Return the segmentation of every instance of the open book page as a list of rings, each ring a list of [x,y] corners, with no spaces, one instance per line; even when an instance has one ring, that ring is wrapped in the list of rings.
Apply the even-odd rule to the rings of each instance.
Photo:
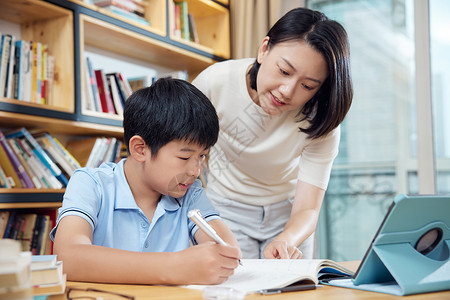
[[[242,259],[242,265],[237,268],[232,276],[225,282],[216,286],[233,288],[246,293],[254,293],[264,289],[281,288],[304,279],[306,283],[318,283],[317,275],[319,270],[324,266],[329,266],[334,269],[336,267],[342,271],[352,272],[342,268],[332,261],[320,259],[280,260],[282,259]],[[196,289],[202,289],[208,285],[190,285],[184,287]]]

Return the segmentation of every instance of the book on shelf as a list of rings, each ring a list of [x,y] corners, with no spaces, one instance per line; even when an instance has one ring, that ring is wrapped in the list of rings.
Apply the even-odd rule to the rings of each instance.
[[[11,188],[7,177],[6,174],[0,164],[0,188]]]
[[[18,239],[21,243],[22,252],[23,251],[30,251],[36,223],[37,217],[38,215],[35,213],[28,213],[24,214],[20,214],[15,217],[19,216],[24,220],[24,224],[22,228],[23,232],[20,235],[20,239]]]
[[[2,211],[0,211],[0,239],[4,237],[4,233],[5,233],[9,218],[10,214],[10,211],[6,210]]]
[[[91,107],[93,111],[101,112],[102,110],[101,102],[98,88],[97,81],[93,67],[90,58],[86,56],[85,62],[86,76],[87,84],[86,88],[88,91],[89,95],[88,97],[92,96],[92,99],[87,98],[88,102],[88,107]],[[94,103],[89,104],[89,101],[91,101]]]
[[[188,13],[189,28],[190,34],[190,40],[196,43],[199,43],[199,39],[198,34],[196,27],[194,18],[192,14],[190,13]]]
[[[181,40],[181,26],[180,7],[179,5],[175,5],[175,2],[173,1],[169,1],[172,13],[172,17],[173,16],[171,24],[172,24],[173,32],[172,32],[174,37],[176,38],[180,38]]]
[[[50,54],[50,50],[47,45],[36,41],[32,41],[16,40],[15,36],[10,34],[3,34],[1,37],[0,60],[0,96],[30,102],[45,104],[49,104],[51,100],[51,95],[54,73],[54,56]]]
[[[118,87],[118,83],[117,83],[114,75],[108,75],[107,73],[106,77],[108,86],[115,110],[118,116],[123,116],[123,112],[124,104],[122,97],[119,93]]]
[[[81,166],[86,167],[90,167],[94,168],[100,166],[104,162],[117,162],[122,156],[123,158],[122,152],[123,142],[119,139],[112,137],[113,138],[99,137],[91,137],[93,138],[78,139],[72,140],[67,143],[67,148],[80,162]]]
[[[31,102],[36,103],[40,103],[41,95],[41,78],[42,56],[42,44],[33,40],[31,43],[31,51],[33,60],[32,61],[32,69]]]
[[[306,285],[317,284],[325,278],[342,276],[347,277],[353,275],[354,272],[331,260],[325,259],[300,259],[296,260],[292,259],[242,259],[242,265],[238,266],[233,275],[228,278],[228,280],[216,286],[232,288],[247,294],[257,293],[263,290],[283,288],[293,284],[304,284]],[[203,289],[207,285],[190,285],[184,287],[195,289]]]
[[[2,146],[0,146],[0,164],[5,173],[7,182],[10,187],[15,188],[21,188],[22,186],[19,177],[14,168],[9,158],[6,153],[6,152]]]
[[[97,82],[100,100],[101,102],[102,111],[106,113],[116,114],[116,112],[114,106],[109,89],[105,74],[103,70],[101,69],[97,69],[99,70],[94,70]]]
[[[34,187],[38,189],[43,188],[43,184],[40,179],[38,173],[31,166],[28,162],[28,156],[24,149],[22,147],[18,142],[16,139],[8,139],[7,142],[8,142],[15,153],[20,162],[31,179],[34,185]]]
[[[190,41],[189,21],[188,14],[188,2],[184,0],[182,1],[175,1],[175,7],[179,6],[179,19],[180,25],[181,37],[182,39]]]
[[[3,132],[0,131],[0,146],[2,147],[11,163],[15,171],[18,176],[21,186],[25,188],[34,188],[34,186],[33,182],[21,163],[13,150],[8,142],[7,142]]]
[[[1,222],[2,226],[4,226],[4,232],[1,237],[5,239],[17,240],[20,243],[22,251],[29,251],[33,254],[51,254],[52,250],[52,245],[49,238],[49,234],[54,222],[54,217],[48,212],[42,212],[36,213],[30,212],[26,213],[22,213],[13,210],[9,211],[2,211],[0,216],[2,217]]]
[[[9,59],[7,69],[6,79],[5,86],[5,90],[4,97],[8,98],[12,98],[11,97],[13,93],[13,74],[14,66],[15,48],[15,44],[16,40],[14,35],[11,35],[10,48]]]
[[[68,181],[67,177],[63,174],[61,170],[50,158],[35,139],[25,127],[19,129],[11,132],[6,133],[6,138],[13,138],[17,137],[20,138],[24,138],[29,145],[33,153],[36,155],[46,168],[48,168],[54,177],[55,177],[59,180],[64,187],[67,186]]]
[[[8,71],[8,64],[10,59],[10,55],[11,45],[12,35],[8,34],[5,34],[1,36],[0,52],[0,97],[4,97],[5,93],[6,79]]]
[[[91,138],[76,139],[68,141],[66,147],[69,152],[75,157],[80,164],[81,167],[85,167],[89,159],[89,157],[98,138],[94,137],[89,137]]]
[[[30,51],[30,43],[22,40],[18,40],[20,41],[16,41],[15,55],[14,94],[14,98],[22,101],[31,102],[31,84],[32,80],[31,75],[32,63],[32,59]]]
[[[16,138],[12,138],[20,145],[23,150],[24,156],[27,162],[36,174],[43,187],[44,188],[48,188],[59,189],[63,187],[62,183],[58,180],[36,155],[28,141],[24,138]]]

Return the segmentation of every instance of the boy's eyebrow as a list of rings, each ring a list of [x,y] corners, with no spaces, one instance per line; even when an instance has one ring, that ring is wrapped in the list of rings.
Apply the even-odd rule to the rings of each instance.
[[[296,71],[296,68],[286,59],[282,57],[280,58],[291,68],[295,71]],[[320,80],[308,77],[306,79],[313,81],[319,84],[323,84],[322,83]]]
[[[181,148],[180,151],[185,152],[195,152],[198,151],[192,148],[186,147],[185,147],[183,148]],[[206,148],[202,150],[205,151],[209,150],[209,147],[207,150]]]

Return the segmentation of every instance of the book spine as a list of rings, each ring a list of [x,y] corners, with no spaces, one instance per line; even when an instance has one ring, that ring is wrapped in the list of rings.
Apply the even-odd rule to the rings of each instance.
[[[96,78],[95,72],[92,66],[92,64],[89,58],[90,57],[86,57],[86,67],[88,71],[90,80],[90,84],[92,91],[94,99],[95,110],[98,112],[102,112],[102,107],[101,102],[100,95]]]
[[[0,72],[0,95],[2,98],[5,94],[6,79],[8,62],[9,60],[11,35],[2,35],[1,48],[1,55],[0,59],[1,63]]]
[[[20,147],[15,139],[7,139],[8,142],[18,158],[25,170],[31,179],[33,183],[35,188],[39,189],[43,187],[40,181],[37,176],[36,172],[32,169],[27,160],[28,156],[24,153],[22,148]]]
[[[120,94],[119,96],[118,86],[116,82],[115,77],[114,75],[106,75],[107,81],[110,91],[111,98],[112,98],[115,110],[119,116],[123,116],[123,104],[121,98]]]
[[[11,98],[13,94],[13,72],[14,68],[15,48],[15,36],[11,35],[10,47],[9,60],[8,64],[6,80],[5,93],[5,97],[7,98]]]

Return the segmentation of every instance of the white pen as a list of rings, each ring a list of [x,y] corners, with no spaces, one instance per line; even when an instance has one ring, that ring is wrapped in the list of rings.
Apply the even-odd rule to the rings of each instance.
[[[228,246],[228,245],[216,232],[206,221],[201,214],[200,210],[196,209],[195,209],[188,211],[188,217],[205,233],[215,241],[220,244]],[[239,259],[239,264],[242,265],[241,261]]]

